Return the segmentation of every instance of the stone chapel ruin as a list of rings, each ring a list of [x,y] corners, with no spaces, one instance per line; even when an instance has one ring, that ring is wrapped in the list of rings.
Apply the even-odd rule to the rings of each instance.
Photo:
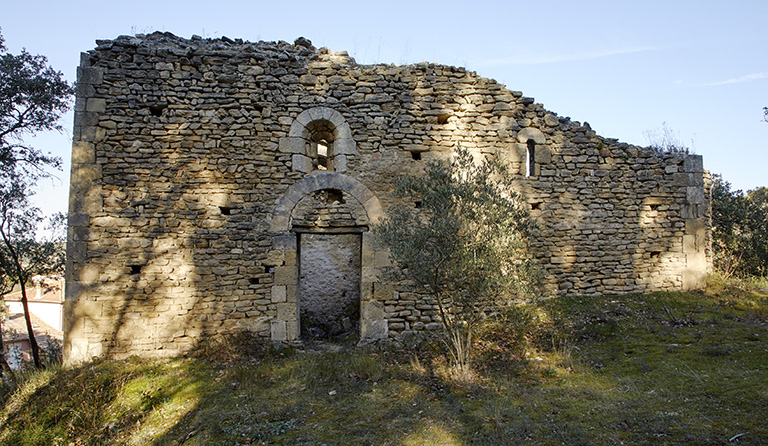
[[[682,290],[700,287],[711,263],[708,186],[701,155],[663,155],[597,135],[588,125],[557,116],[521,93],[461,68],[425,63],[403,66],[358,64],[344,52],[331,52],[299,37],[294,44],[180,37],[160,32],[97,42],[97,48],[82,55],[78,74],[69,213],[64,353],[68,362],[86,360],[94,356],[175,355],[188,351],[206,337],[248,331],[266,340],[291,341],[306,336],[352,332],[363,341],[394,338],[438,326],[434,303],[384,280],[378,274],[389,258],[369,230],[396,203],[391,194],[393,179],[402,174],[418,174],[430,159],[447,159],[459,143],[478,157],[497,151],[511,164],[518,187],[541,228],[531,247],[544,272],[547,292],[553,295]]]

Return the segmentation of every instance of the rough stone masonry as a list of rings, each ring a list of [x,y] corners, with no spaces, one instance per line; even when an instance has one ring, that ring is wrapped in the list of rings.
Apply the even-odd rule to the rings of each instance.
[[[373,237],[369,229],[397,203],[391,194],[394,177],[420,173],[429,160],[449,158],[459,143],[478,157],[498,151],[511,164],[517,185],[540,227],[531,247],[545,274],[547,292],[552,295],[620,293],[699,288],[711,264],[708,178],[699,155],[665,155],[597,135],[589,126],[557,115],[523,94],[462,68],[426,63],[403,66],[358,64],[344,52],[330,52],[301,37],[293,43],[190,38],[158,33],[98,41],[95,49],[83,54],[78,72],[69,214],[65,332],[65,357],[70,363],[98,356],[175,355],[187,352],[203,339],[246,331],[271,341],[294,341],[317,329],[327,333],[352,328],[362,341],[399,337],[438,326],[435,306],[429,299],[387,282],[378,272],[388,264],[388,254]]]

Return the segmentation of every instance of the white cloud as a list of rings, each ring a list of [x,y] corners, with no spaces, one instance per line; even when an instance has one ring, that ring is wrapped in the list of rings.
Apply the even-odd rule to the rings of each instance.
[[[742,76],[741,77],[733,78],[722,81],[703,83],[694,84],[693,87],[707,87],[741,83],[748,82],[768,78],[768,72],[760,72],[758,73],[753,73]]]

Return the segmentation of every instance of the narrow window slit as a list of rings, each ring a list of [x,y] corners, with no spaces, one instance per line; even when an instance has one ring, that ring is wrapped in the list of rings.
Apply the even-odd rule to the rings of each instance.
[[[527,142],[526,177],[535,176],[535,143],[531,138]]]
[[[328,144],[325,140],[317,141],[317,159],[318,169],[323,170],[328,170]]]

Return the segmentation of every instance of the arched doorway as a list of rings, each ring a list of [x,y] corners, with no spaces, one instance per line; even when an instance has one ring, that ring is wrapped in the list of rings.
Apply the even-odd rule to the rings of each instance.
[[[275,268],[272,302],[276,305],[276,316],[272,321],[272,340],[277,341],[290,341],[299,339],[302,334],[302,310],[308,318],[322,318],[326,301],[334,302],[329,310],[330,320],[325,327],[315,324],[305,324],[305,335],[311,335],[310,328],[320,328],[314,332],[321,336],[357,332],[361,341],[368,341],[387,337],[388,332],[384,312],[383,303],[374,298],[379,270],[386,265],[387,258],[368,229],[384,215],[379,200],[366,186],[353,178],[336,172],[316,172],[293,184],[277,202],[269,225],[273,236],[272,258],[283,259],[283,264]],[[310,296],[314,296],[320,304],[314,308]],[[329,281],[337,284],[322,293]],[[324,262],[334,263],[325,268],[318,266]],[[349,319],[349,324],[345,330],[345,317]],[[358,320],[359,330],[354,322],[354,317]],[[353,254],[359,252],[359,260]],[[359,316],[353,312],[357,309]]]

